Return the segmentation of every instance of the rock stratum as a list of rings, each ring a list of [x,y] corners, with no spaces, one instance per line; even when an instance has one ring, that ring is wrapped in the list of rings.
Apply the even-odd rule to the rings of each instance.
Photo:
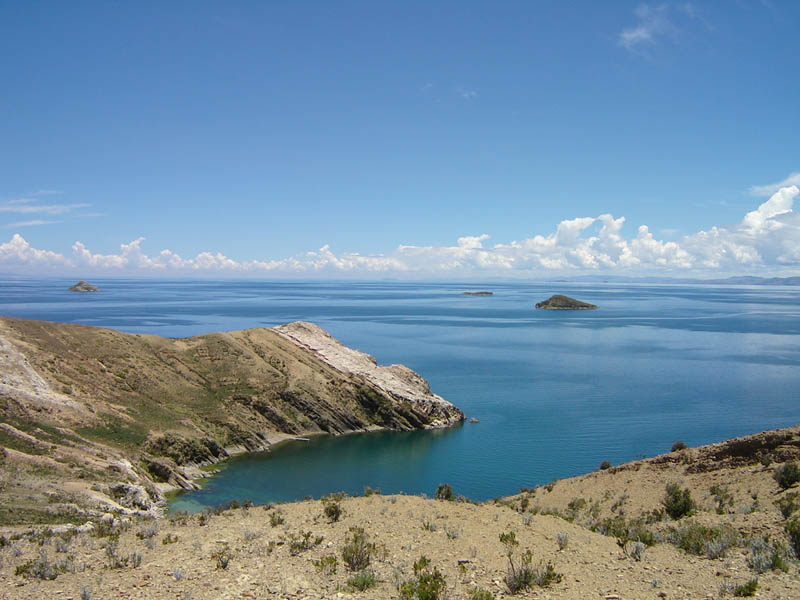
[[[254,329],[174,339],[124,333],[95,327],[0,317],[0,523],[85,521],[87,516],[113,511],[126,513],[157,512],[165,490],[196,487],[192,480],[202,475],[199,466],[211,464],[236,453],[266,449],[274,443],[295,436],[322,433],[336,434],[377,429],[405,430],[444,427],[463,421],[463,412],[431,391],[424,378],[399,364],[381,368],[371,356],[345,347],[314,324],[295,323],[271,329]]]
[[[539,309],[556,310],[585,310],[596,309],[598,306],[588,303],[563,295],[553,295],[547,300],[540,302],[535,305],[535,308]]]

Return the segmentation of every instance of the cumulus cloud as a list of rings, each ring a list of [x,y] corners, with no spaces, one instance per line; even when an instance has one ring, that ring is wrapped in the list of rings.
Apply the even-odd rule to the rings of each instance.
[[[745,214],[738,224],[714,227],[668,241],[657,239],[647,225],[639,225],[633,234],[625,234],[626,218],[605,214],[563,220],[550,235],[537,234],[521,240],[491,245],[488,233],[458,237],[454,245],[436,246],[402,245],[385,254],[335,253],[328,245],[297,256],[273,260],[238,261],[219,252],[204,251],[193,257],[184,257],[166,248],[152,255],[145,252],[143,236],[121,246],[118,254],[93,253],[83,242],[75,241],[70,259],[56,252],[34,249],[18,233],[0,247],[0,267],[28,266],[65,267],[98,272],[276,276],[281,275],[337,275],[368,276],[376,274],[394,274],[412,276],[463,276],[476,275],[525,276],[548,273],[614,272],[632,274],[658,273],[685,274],[696,272],[751,272],[755,267],[765,272],[800,266],[800,212],[794,212],[794,202],[800,193],[797,185],[781,187],[761,204]]]
[[[750,194],[754,196],[770,196],[785,187],[796,186],[800,187],[800,172],[793,172],[785,179],[777,183],[758,186],[753,186],[749,188]]]

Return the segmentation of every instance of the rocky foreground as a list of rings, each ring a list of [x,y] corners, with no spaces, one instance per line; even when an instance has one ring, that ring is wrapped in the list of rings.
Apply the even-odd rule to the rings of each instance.
[[[205,474],[200,469],[237,453],[266,449],[289,437],[382,429],[404,430],[444,427],[463,421],[463,412],[432,392],[423,378],[402,365],[378,366],[373,357],[345,347],[320,328],[308,323],[293,323],[276,329],[257,329],[211,334],[185,339],[171,339],[71,324],[0,318],[0,524],[82,522],[109,512],[123,514],[158,513],[168,490],[195,488],[194,479]]]
[[[759,598],[797,599],[800,581],[794,550],[800,550],[800,505],[797,482],[775,477],[800,457],[800,426],[632,462],[524,491],[518,495],[478,505],[458,497],[443,486],[436,492],[439,499],[371,493],[359,498],[332,498],[272,506],[242,507],[157,519],[112,514],[87,525],[58,528],[6,528],[0,541],[0,598],[172,598],[195,599],[238,598],[438,598],[482,600],[505,597],[621,600],[729,598],[749,594]],[[677,486],[677,502],[665,493],[668,484]]]

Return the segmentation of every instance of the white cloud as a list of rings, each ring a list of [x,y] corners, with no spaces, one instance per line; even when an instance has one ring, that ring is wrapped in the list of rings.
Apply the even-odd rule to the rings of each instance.
[[[630,51],[636,51],[646,47],[655,45],[666,39],[677,40],[681,34],[682,30],[688,25],[687,20],[695,20],[701,18],[698,11],[691,3],[679,4],[664,3],[657,6],[650,6],[646,4],[639,5],[635,10],[637,21],[634,26],[624,29],[619,33],[617,39],[618,45]]]
[[[49,220],[35,219],[36,220],[20,221],[8,224],[3,226],[3,228],[7,229],[27,227],[44,225],[57,224],[62,221]]]
[[[754,196],[770,196],[782,188],[793,186],[800,186],[800,172],[793,172],[785,179],[777,183],[758,186],[753,186],[749,188],[750,194]]]
[[[315,251],[283,259],[238,261],[219,252],[205,251],[187,259],[167,248],[151,256],[144,251],[144,237],[122,245],[116,254],[95,254],[79,240],[72,246],[73,256],[67,258],[55,252],[33,248],[18,234],[0,247],[0,267],[37,266],[70,268],[105,273],[141,273],[237,275],[339,275],[364,276],[379,274],[394,274],[410,276],[461,276],[480,275],[525,276],[548,273],[614,272],[632,274],[658,273],[685,274],[696,272],[752,272],[756,267],[762,274],[800,266],[800,212],[794,211],[794,201],[800,194],[800,187],[792,185],[781,188],[758,206],[746,213],[739,224],[714,227],[667,241],[657,239],[646,224],[637,226],[634,234],[625,235],[626,219],[608,214],[563,220],[550,235],[539,234],[517,241],[488,245],[489,234],[461,236],[450,246],[426,246],[402,245],[385,254],[335,253],[327,244]]]
[[[18,234],[14,234],[10,240],[0,245],[0,265],[5,266],[31,266],[45,268],[68,266],[72,266],[73,263],[62,255],[51,251],[32,248],[28,242]]]
[[[76,209],[88,207],[90,205],[85,203],[73,204],[66,204],[58,205],[52,204],[48,205],[34,204],[28,198],[23,198],[8,202],[0,206],[0,212],[27,214],[38,213],[50,215],[58,215],[70,212]]]

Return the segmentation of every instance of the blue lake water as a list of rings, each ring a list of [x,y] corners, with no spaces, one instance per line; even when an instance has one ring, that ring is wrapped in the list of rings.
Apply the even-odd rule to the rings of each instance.
[[[385,432],[321,438],[282,445],[269,453],[237,457],[201,491],[180,497],[176,508],[195,509],[235,499],[260,502],[292,500],[341,490],[360,494],[366,485],[388,492],[432,493],[440,482],[449,482],[457,493],[481,500],[596,468],[603,459],[615,463],[665,452],[677,438],[692,446],[800,422],[800,287],[545,283],[493,283],[489,284],[214,281],[93,280],[102,290],[94,295],[65,292],[73,281],[8,279],[1,282],[0,314],[111,327],[123,331],[181,337],[216,331],[271,326],[295,320],[314,321],[344,343],[374,355],[381,364],[402,363],[421,373],[438,393],[481,422],[437,432]],[[599,305],[597,311],[541,311],[532,306],[555,293],[562,293]],[[491,289],[492,297],[463,296],[461,291]]]

